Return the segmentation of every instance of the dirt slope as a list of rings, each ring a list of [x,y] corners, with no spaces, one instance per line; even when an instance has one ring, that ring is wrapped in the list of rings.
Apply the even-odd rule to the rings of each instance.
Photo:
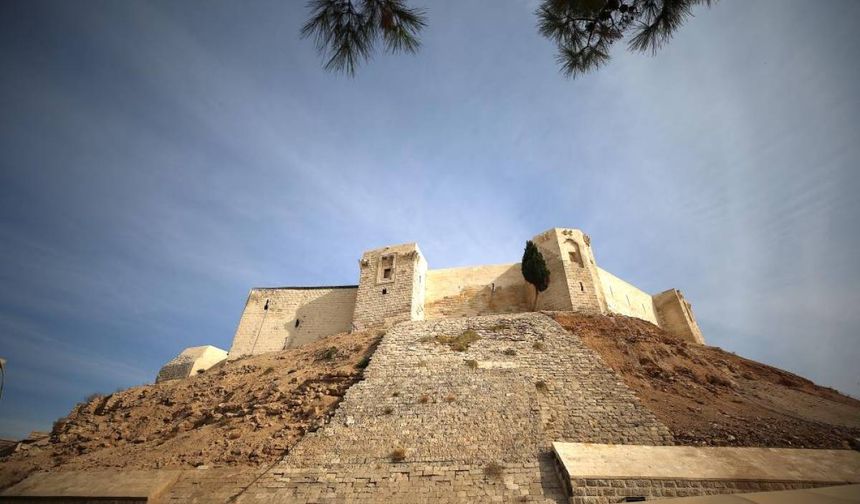
[[[297,349],[239,359],[188,379],[135,387],[107,396],[97,396],[75,407],[69,416],[56,422],[49,438],[20,446],[17,452],[0,459],[0,489],[19,481],[35,469],[78,469],[98,467],[153,468],[185,468],[201,466],[258,466],[278,459],[308,431],[314,430],[327,421],[348,387],[360,379],[367,359],[380,340],[380,332],[333,335]]]
[[[675,339],[649,322],[623,316],[593,317],[569,313],[553,313],[553,317],[563,326],[577,335],[607,362],[637,394],[646,406],[673,431],[679,444],[699,445],[816,448],[856,448],[860,434],[860,401],[854,399],[785,371],[737,356],[714,347],[689,344]]]

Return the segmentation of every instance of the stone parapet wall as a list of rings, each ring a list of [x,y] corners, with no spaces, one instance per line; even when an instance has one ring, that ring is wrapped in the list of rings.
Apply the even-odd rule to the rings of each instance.
[[[340,287],[302,288],[254,288],[250,293],[240,320],[229,354],[231,359],[246,355],[282,350],[295,347],[327,336],[351,330],[353,313],[355,307],[357,287],[353,286]]]
[[[823,450],[740,447],[663,446],[595,444],[558,442],[553,445],[562,477],[574,504],[604,504],[622,502],[628,497],[644,497],[649,500],[663,498],[684,497],[745,492],[762,492],[799,489],[860,482],[860,454],[849,450]]]
[[[607,504],[624,502],[627,497],[644,497],[648,500],[739,493],[790,490],[828,486],[839,483],[791,481],[705,480],[670,479],[572,479],[570,504]]]

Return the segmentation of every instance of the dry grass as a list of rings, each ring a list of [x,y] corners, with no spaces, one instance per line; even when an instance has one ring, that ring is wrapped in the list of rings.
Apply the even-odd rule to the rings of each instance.
[[[456,401],[456,397],[454,395],[450,394],[445,397],[445,401],[449,403],[454,403],[452,402]]]
[[[468,350],[469,346],[482,338],[473,330],[467,330],[457,336],[438,336],[434,339],[437,343],[446,345],[454,351],[463,352]]]
[[[333,346],[323,350],[320,354],[320,360],[333,360],[337,356],[338,352],[338,348]]]
[[[503,476],[504,472],[503,466],[495,462],[488,464],[484,469],[484,474],[488,477],[492,478],[499,479]]]
[[[430,398],[429,395],[425,394],[420,397],[418,402],[422,404],[426,404],[430,402]]]
[[[391,451],[389,457],[392,462],[402,462],[406,457],[406,453],[405,449],[398,447]]]

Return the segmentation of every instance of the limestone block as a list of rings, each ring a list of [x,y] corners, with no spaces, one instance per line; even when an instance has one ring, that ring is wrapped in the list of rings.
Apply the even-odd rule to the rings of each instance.
[[[210,345],[191,347],[185,349],[176,357],[161,368],[156,379],[156,383],[168,380],[180,379],[188,377],[207,370],[216,364],[226,359],[228,355],[226,351]]]

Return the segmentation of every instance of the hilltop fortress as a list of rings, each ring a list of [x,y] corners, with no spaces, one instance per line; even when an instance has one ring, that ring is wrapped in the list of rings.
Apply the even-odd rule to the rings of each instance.
[[[250,292],[229,352],[230,358],[292,348],[337,333],[379,326],[388,327],[400,322],[532,311],[534,304],[534,288],[524,280],[519,263],[439,269],[430,269],[416,242],[384,247],[364,252],[359,262],[359,285],[341,286],[254,288]],[[670,289],[653,296],[597,266],[589,236],[578,229],[552,228],[532,238],[544,257],[550,272],[550,285],[537,299],[536,309],[544,311],[572,311],[589,314],[619,314],[639,318],[657,325],[676,337],[689,342],[705,343],[690,305],[678,289]]]
[[[589,237],[578,230],[555,228],[533,238],[550,269],[550,284],[537,298],[516,264],[431,270],[416,244],[395,245],[365,252],[359,262],[359,284],[352,287],[252,288],[229,354],[211,346],[189,347],[160,371],[160,382],[89,399],[56,423],[49,439],[27,447],[11,461],[28,478],[4,490],[12,470],[0,471],[0,502],[86,501],[235,504],[384,502],[405,503],[527,502],[534,504],[602,504],[733,493],[791,491],[753,500],[812,502],[817,495],[845,496],[840,501],[860,502],[860,453],[845,448],[860,446],[860,403],[791,374],[705,345],[687,301],[674,289],[652,296],[597,267]]]

